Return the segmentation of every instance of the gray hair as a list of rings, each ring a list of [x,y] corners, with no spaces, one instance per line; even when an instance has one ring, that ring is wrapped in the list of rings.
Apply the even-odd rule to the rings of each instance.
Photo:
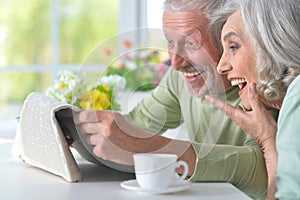
[[[222,29],[227,20],[231,14],[232,14],[240,8],[236,0],[226,0],[228,1],[224,1],[224,5],[221,6],[212,10],[214,12],[209,12],[207,13],[209,21],[209,23],[208,32],[213,33],[217,39],[216,40],[218,45],[222,50],[223,52],[223,48],[221,42],[221,35]]]
[[[201,13],[205,14],[209,20],[209,15],[213,15],[214,12],[223,6],[226,2],[231,0],[165,0],[164,5],[164,10],[185,11],[192,11],[197,10]],[[217,51],[218,49],[220,56],[222,51],[222,46],[219,39],[220,36],[218,32],[214,32],[214,30],[209,28],[206,33],[211,37],[207,37],[211,40],[210,42],[217,45]]]
[[[227,2],[223,7],[217,10],[213,14],[209,16],[210,22],[210,27],[221,39],[221,31],[229,16],[238,10],[241,10],[242,17],[245,28],[251,37],[257,51],[257,67],[259,78],[257,88],[258,92],[268,100],[278,100],[284,91],[285,92],[290,84],[300,73],[300,2],[297,0],[233,0]]]
[[[164,5],[164,9],[167,10],[182,11],[186,11],[197,10],[201,12],[206,12],[208,9],[209,11],[218,7],[224,3],[224,0],[165,0]]]
[[[259,50],[258,53],[258,63],[257,67],[259,71],[259,78],[258,91],[268,100],[276,100],[281,96],[281,92],[286,92],[287,88],[296,76],[300,74],[300,2],[296,0],[243,0],[240,5],[244,25],[247,31],[252,35]]]

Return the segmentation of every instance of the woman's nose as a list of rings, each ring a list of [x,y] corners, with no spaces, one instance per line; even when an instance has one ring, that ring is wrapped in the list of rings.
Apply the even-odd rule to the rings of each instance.
[[[232,70],[232,66],[231,65],[228,61],[224,56],[225,55],[223,55],[220,60],[217,66],[217,70],[219,74],[226,74],[230,71]]]

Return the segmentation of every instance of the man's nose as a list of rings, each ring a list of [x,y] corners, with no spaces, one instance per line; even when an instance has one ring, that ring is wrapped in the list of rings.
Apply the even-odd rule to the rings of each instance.
[[[232,70],[232,65],[230,63],[223,54],[217,66],[217,70],[219,74],[226,74],[230,71]]]
[[[179,43],[174,43],[174,44],[168,47],[169,54],[170,60],[171,58],[172,69],[175,70],[179,70],[180,68],[181,67],[187,65],[187,64],[184,57],[185,52],[184,45]]]
[[[171,61],[172,69],[174,70],[178,70],[182,65],[183,67],[184,59],[184,58],[176,53],[172,53],[171,57]]]

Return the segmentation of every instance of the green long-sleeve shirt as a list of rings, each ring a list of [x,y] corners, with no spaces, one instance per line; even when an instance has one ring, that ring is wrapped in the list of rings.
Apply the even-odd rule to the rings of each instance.
[[[278,157],[278,164],[276,180],[277,190],[276,197],[282,200],[289,200],[300,199],[300,169],[299,171],[300,163],[300,127],[299,123],[300,115],[300,74],[294,81],[293,81],[289,87],[280,110],[278,122],[278,128],[276,141],[277,145]]]
[[[129,113],[129,117],[137,124],[153,132],[162,133],[170,128],[174,128],[183,123],[186,125],[190,140],[197,154],[197,161],[194,173],[190,180],[193,181],[211,181],[230,182],[250,196],[256,199],[265,198],[267,187],[267,174],[262,152],[256,140],[242,130],[231,120],[220,111],[207,102],[205,98],[197,98],[190,95],[186,86],[185,80],[181,73],[171,70],[170,69],[160,84],[153,92],[150,97],[141,102],[138,106]],[[241,102],[237,93],[238,88],[232,88],[224,94],[218,97],[225,100],[232,105],[237,105]]]

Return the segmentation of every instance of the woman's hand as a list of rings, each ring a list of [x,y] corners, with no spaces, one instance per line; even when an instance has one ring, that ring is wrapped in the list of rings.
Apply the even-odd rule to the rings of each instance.
[[[244,111],[240,106],[235,107],[220,100],[215,97],[208,95],[204,97],[213,105],[218,108],[234,121],[246,132],[256,139],[259,143],[263,149],[275,148],[275,141],[277,129],[277,123],[269,112],[265,107],[261,101],[255,87],[255,83],[251,83],[249,89],[249,99],[252,110],[248,111]]]
[[[216,107],[223,111],[224,113],[234,121],[246,132],[256,139],[259,143],[263,151],[267,170],[268,174],[268,190],[267,199],[271,200],[275,199],[276,186],[275,182],[276,172],[277,166],[278,156],[276,148],[276,141],[275,143],[277,128],[277,123],[263,104],[259,98],[259,96],[255,88],[255,84],[251,83],[248,96],[252,110],[248,111],[244,111],[240,106],[234,107],[214,97],[209,95],[205,96],[206,99]]]

